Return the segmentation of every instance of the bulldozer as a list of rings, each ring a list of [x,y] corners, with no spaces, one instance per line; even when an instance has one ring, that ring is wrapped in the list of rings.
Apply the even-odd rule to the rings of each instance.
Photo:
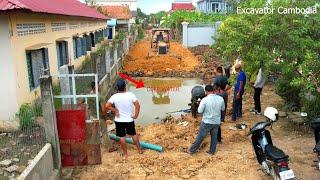
[[[151,48],[148,54],[148,58],[159,55],[167,54],[169,52],[170,46],[170,29],[168,28],[153,28],[151,33]]]

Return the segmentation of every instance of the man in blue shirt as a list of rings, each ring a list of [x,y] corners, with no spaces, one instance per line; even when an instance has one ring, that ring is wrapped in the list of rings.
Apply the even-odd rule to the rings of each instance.
[[[235,119],[242,117],[242,97],[244,93],[245,89],[246,81],[246,75],[242,69],[241,64],[236,64],[235,69],[235,70],[237,73],[237,80],[235,84],[234,90],[233,107],[232,120],[235,121],[237,120]]]
[[[201,100],[200,104],[198,108],[198,112],[203,114],[202,118],[202,122],[201,122],[199,131],[195,141],[190,148],[188,152],[190,154],[194,154],[199,148],[202,142],[209,132],[210,132],[211,138],[211,143],[209,151],[206,152],[211,155],[212,155],[216,152],[217,138],[218,130],[220,126],[221,122],[221,112],[225,110],[225,107],[224,100],[221,96],[214,94],[214,89],[212,85],[207,85],[205,88],[206,94],[207,96]]]

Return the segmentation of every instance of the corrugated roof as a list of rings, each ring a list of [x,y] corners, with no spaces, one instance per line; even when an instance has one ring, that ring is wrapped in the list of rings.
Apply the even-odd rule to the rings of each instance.
[[[44,13],[55,14],[73,16],[87,17],[92,18],[103,19],[107,19],[107,17],[99,13],[96,9],[92,8],[91,8],[80,2],[76,0],[0,0],[0,11],[15,10],[13,9],[29,10],[33,12]]]
[[[181,10],[194,10],[195,8],[192,3],[172,3],[172,11]]]
[[[96,8],[102,13],[109,18],[120,19],[125,19],[127,20],[132,18],[131,10],[130,12],[129,6],[100,6]]]

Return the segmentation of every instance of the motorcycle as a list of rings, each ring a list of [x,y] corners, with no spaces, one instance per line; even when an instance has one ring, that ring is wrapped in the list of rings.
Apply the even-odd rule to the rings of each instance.
[[[278,112],[274,107],[269,107],[265,110],[264,115],[267,119],[264,121],[256,123],[250,130],[248,136],[251,135],[252,143],[258,161],[262,168],[262,171],[268,175],[269,175],[275,180],[289,180],[295,177],[293,170],[289,169],[288,162],[289,156],[285,154],[282,150],[274,146],[272,140],[269,130],[265,129],[270,125],[272,129],[272,124],[278,120]]]
[[[203,87],[201,86],[196,86],[192,88],[191,93],[191,103],[187,104],[190,106],[191,106],[191,112],[193,117],[196,118],[197,116],[197,110],[199,106],[200,102],[205,96],[205,91]]]
[[[314,130],[315,142],[316,145],[315,146],[314,151],[317,155],[317,159],[319,160],[314,161],[315,165],[318,171],[319,169],[320,171],[320,118],[317,118],[312,121],[311,122],[311,126],[313,129]]]

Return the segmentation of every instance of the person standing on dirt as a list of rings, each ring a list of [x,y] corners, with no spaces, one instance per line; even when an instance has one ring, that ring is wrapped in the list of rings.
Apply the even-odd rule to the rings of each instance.
[[[126,82],[122,79],[121,79],[117,81],[116,86],[118,93],[115,94],[110,97],[106,104],[106,109],[111,110],[114,114],[115,112],[115,117],[116,135],[120,137],[120,145],[123,151],[125,159],[129,158],[128,157],[127,149],[125,139],[126,134],[130,135],[132,138],[136,146],[139,153],[143,153],[141,149],[138,135],[136,133],[134,120],[139,116],[140,110],[140,105],[137,98],[136,97],[133,93],[129,92],[126,91]]]
[[[254,113],[258,115],[261,115],[261,103],[260,98],[262,90],[264,86],[265,81],[263,75],[262,68],[260,68],[257,75],[255,83],[251,82],[249,83],[253,86],[254,90]]]
[[[192,155],[193,154],[198,150],[202,142],[209,132],[211,136],[211,142],[209,151],[207,151],[208,154],[213,155],[215,154],[217,142],[217,135],[221,122],[221,112],[225,110],[225,106],[223,98],[215,94],[214,93],[214,89],[212,85],[207,85],[205,88],[206,93],[206,97],[202,99],[198,108],[198,112],[203,114],[202,118],[202,122],[201,122],[199,131],[195,141],[190,148],[189,147],[188,153]]]
[[[216,71],[216,75],[213,81],[213,86],[217,89],[215,93],[216,94],[220,96],[224,99],[225,106],[225,110],[221,112],[221,121],[224,122],[227,109],[228,95],[227,91],[231,88],[230,84],[227,77],[223,75],[223,68],[221,67],[217,67]],[[222,143],[221,127],[219,127],[218,134],[218,142]]]
[[[237,63],[235,66],[235,71],[237,72],[237,76],[235,85],[234,89],[233,106],[232,120],[235,121],[236,121],[237,118],[241,118],[242,116],[242,97],[244,93],[245,89],[246,81],[246,75],[242,68],[241,64]]]

